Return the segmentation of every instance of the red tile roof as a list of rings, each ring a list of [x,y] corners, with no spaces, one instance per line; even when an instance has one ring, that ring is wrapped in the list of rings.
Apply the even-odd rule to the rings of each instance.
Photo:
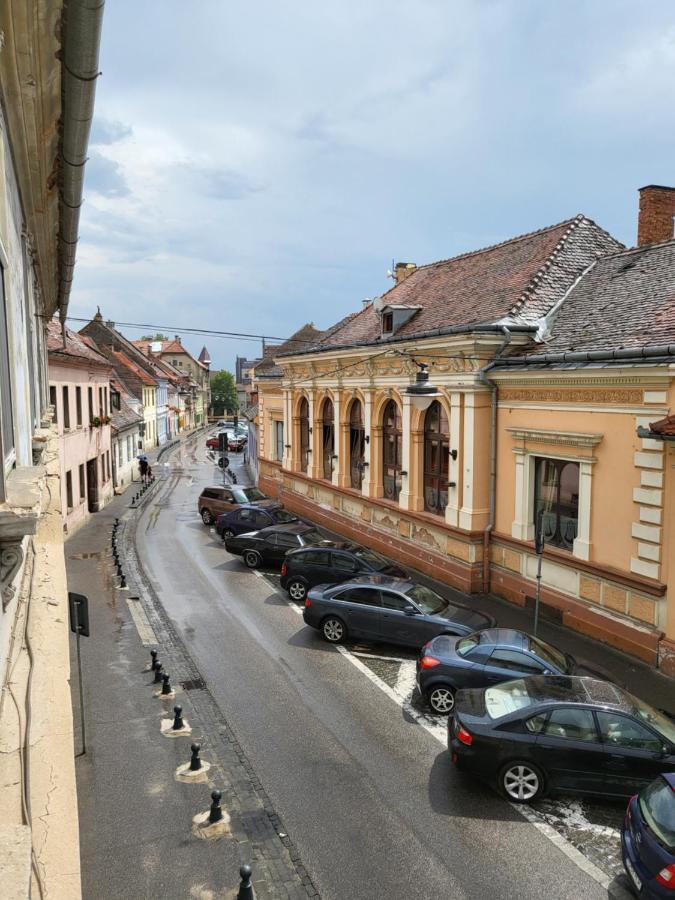
[[[675,415],[670,415],[666,417],[650,424],[651,431],[657,434],[669,436],[675,436]]]
[[[191,358],[197,365],[206,370],[209,368],[198,360],[194,358],[184,346],[179,341],[175,340],[162,341],[138,340],[132,342],[144,355],[148,356],[148,347],[154,344],[160,343],[161,347],[160,354],[166,354],[173,353],[180,354],[184,354]]]
[[[111,355],[115,361],[122,365],[134,373],[141,382],[146,385],[156,387],[156,380],[154,379],[139,366],[123,353],[120,351],[112,350]]]
[[[65,327],[66,342],[64,347],[61,323],[56,319],[51,319],[47,327],[47,346],[50,357],[63,363],[70,361],[79,363],[86,362],[110,369],[110,363],[103,355],[99,353],[94,342],[86,339],[81,335]]]

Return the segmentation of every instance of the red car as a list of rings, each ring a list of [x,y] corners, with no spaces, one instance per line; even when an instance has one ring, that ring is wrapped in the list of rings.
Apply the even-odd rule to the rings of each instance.
[[[206,446],[208,449],[217,450],[220,448],[219,439],[218,437],[212,437],[206,440]]]
[[[228,439],[228,451],[241,451],[247,443],[246,437],[240,436],[230,435]]]

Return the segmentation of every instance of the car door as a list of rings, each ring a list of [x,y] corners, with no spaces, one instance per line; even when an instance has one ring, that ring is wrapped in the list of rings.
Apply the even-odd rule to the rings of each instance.
[[[251,510],[255,529],[259,530],[274,524],[273,520],[269,513],[263,509],[258,508],[258,509]]]
[[[542,675],[545,668],[536,660],[526,654],[519,651],[506,648],[495,647],[487,661],[483,670],[484,685],[498,683],[520,677],[537,674]]]
[[[663,748],[666,743],[662,737],[629,715],[612,711],[597,711],[596,715],[606,755],[606,772],[607,792],[620,797],[626,797],[638,792],[662,772],[670,770],[675,764],[675,759],[671,754],[670,759],[663,754]]]
[[[292,533],[278,532],[270,536],[270,539],[266,541],[268,548],[266,552],[266,560],[271,563],[281,565],[288,551],[298,549],[299,543],[297,535]]]
[[[294,558],[293,573],[302,577],[310,588],[320,584],[334,584],[335,582],[332,576],[333,570],[331,562],[331,553],[327,550],[318,550],[312,549],[299,554]]]
[[[339,615],[343,618],[351,636],[368,640],[381,640],[381,611],[379,589],[362,586],[343,589],[332,596],[331,611]]]
[[[261,526],[257,525],[254,511],[250,509],[240,509],[231,517],[234,521],[233,528],[237,534],[241,534],[258,530]]]
[[[548,777],[550,787],[574,791],[603,793],[605,789],[605,754],[592,711],[584,707],[561,706],[553,709],[537,735],[532,753],[533,758]],[[536,731],[531,726],[533,720],[529,720],[528,729]]]
[[[217,498],[212,501],[215,508],[211,511],[216,516],[222,513],[232,511],[233,507],[233,494],[226,488],[219,488],[217,491]]]
[[[333,551],[331,554],[331,582],[338,584],[351,579],[358,573],[359,567],[357,563],[352,557],[347,554]]]
[[[403,610],[412,608],[417,609],[409,599],[403,595],[391,590],[381,590],[380,594],[382,606],[381,621],[382,639],[409,646],[420,648],[430,636],[427,622],[423,614],[417,610],[414,614],[408,614]]]

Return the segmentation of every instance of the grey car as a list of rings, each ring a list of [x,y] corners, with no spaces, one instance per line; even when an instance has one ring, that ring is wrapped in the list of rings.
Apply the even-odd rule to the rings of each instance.
[[[399,644],[419,648],[427,641],[441,634],[463,636],[495,624],[492,618],[468,607],[449,602],[434,591],[410,579],[402,579],[379,575],[365,575],[338,585],[319,585],[308,592],[303,614],[306,624],[319,630],[327,641],[338,644],[348,637]]]

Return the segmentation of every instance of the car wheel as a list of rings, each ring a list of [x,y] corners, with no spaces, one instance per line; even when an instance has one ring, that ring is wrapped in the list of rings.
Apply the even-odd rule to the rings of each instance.
[[[341,643],[345,638],[347,634],[347,630],[342,620],[336,617],[330,616],[325,619],[322,623],[321,629],[324,637],[328,642],[336,644]]]
[[[530,803],[542,796],[544,789],[544,779],[540,770],[530,762],[522,761],[512,761],[502,768],[499,777],[499,786],[501,791],[508,800],[518,803]]]
[[[223,531],[221,536],[224,542],[227,538],[234,537],[235,533],[231,528],[228,528]]]
[[[442,684],[438,684],[431,688],[427,693],[427,702],[433,711],[438,714],[447,715],[453,712],[455,705],[455,689],[448,685]]]
[[[246,550],[243,554],[243,560],[246,566],[252,569],[256,568],[260,565],[261,561],[260,555],[257,551],[253,550]]]
[[[289,583],[287,590],[291,599],[297,602],[304,602],[307,595],[307,587],[303,581],[298,580],[294,580]]]
[[[202,521],[206,525],[211,525],[213,521],[211,514],[208,509],[204,509],[201,514]]]

